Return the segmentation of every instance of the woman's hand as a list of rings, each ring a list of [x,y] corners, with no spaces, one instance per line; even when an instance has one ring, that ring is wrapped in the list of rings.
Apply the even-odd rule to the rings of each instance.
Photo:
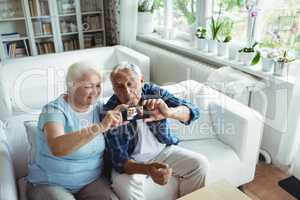
[[[127,106],[129,105],[127,105],[123,104],[119,105],[113,110],[107,112],[103,120],[102,121],[101,120],[100,127],[102,126],[104,130],[105,131],[119,126],[127,123],[129,122],[123,122],[122,115],[121,111],[129,107]]]

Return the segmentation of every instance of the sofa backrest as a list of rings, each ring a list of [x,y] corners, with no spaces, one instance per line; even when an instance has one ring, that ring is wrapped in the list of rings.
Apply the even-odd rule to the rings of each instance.
[[[139,54],[133,50],[120,46],[116,46],[114,47],[108,47],[91,49],[45,55],[9,60],[7,62],[3,63],[0,69],[0,120],[3,120],[9,116],[25,113],[38,113],[43,105],[56,98],[65,91],[65,77],[68,67],[75,62],[87,60],[89,62],[97,64],[102,67],[105,75],[108,75],[112,68],[118,63],[124,61],[131,62],[140,66],[147,81],[150,77],[149,72],[149,65],[142,63],[137,56],[131,54]],[[112,89],[109,79],[103,83],[103,88],[102,96],[108,96],[112,94]]]

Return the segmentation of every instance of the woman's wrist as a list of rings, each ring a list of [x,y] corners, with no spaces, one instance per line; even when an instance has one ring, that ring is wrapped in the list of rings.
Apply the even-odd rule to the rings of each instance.
[[[95,124],[91,126],[91,131],[93,135],[97,135],[106,131],[102,123],[97,123],[99,124]]]

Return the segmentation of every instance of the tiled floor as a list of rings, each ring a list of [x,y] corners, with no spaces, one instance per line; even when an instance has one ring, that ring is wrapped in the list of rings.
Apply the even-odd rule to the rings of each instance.
[[[252,182],[244,186],[245,193],[254,200],[297,200],[286,192],[286,191],[279,187],[278,182],[279,181],[289,176],[289,175],[277,168],[271,165],[259,164],[257,166],[255,178]]]

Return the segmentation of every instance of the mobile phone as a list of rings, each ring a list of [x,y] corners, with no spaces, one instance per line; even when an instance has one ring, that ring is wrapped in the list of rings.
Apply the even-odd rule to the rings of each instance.
[[[146,107],[142,106],[138,106],[134,107],[130,107],[122,111],[122,115],[123,121],[132,121],[142,119],[149,118],[150,116],[150,112]]]

